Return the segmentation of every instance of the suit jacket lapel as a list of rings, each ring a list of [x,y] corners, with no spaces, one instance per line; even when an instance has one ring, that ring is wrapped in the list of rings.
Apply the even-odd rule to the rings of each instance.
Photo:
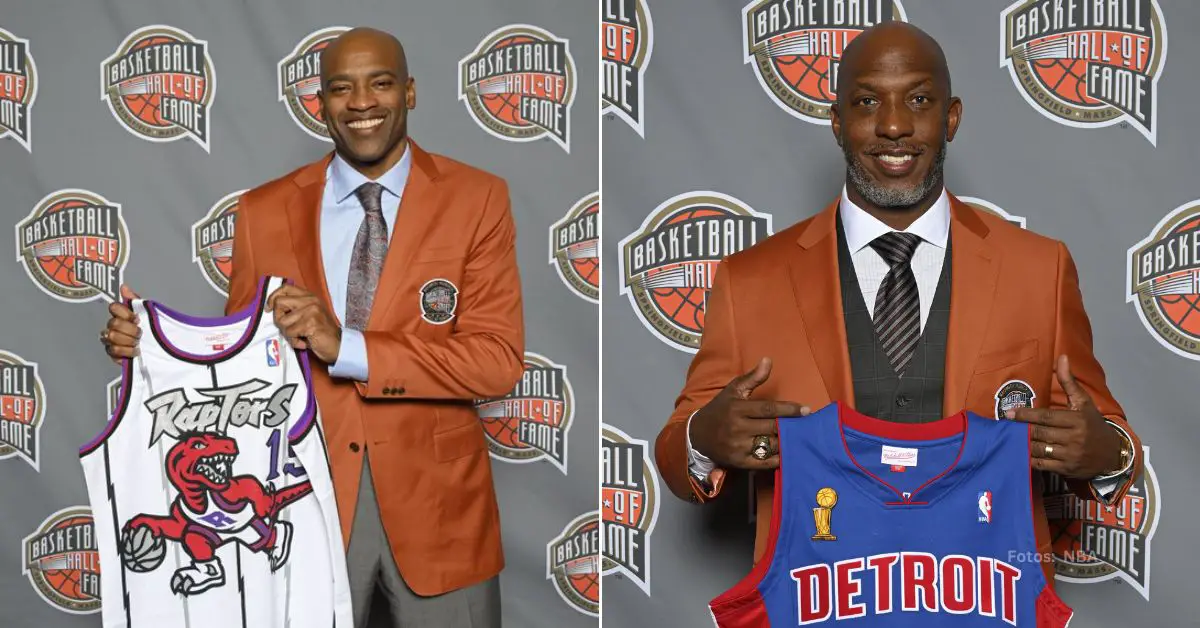
[[[950,314],[944,380],[943,414],[947,416],[959,411],[965,406],[967,389],[993,308],[999,265],[987,242],[989,228],[972,208],[951,195],[950,200],[951,207],[952,269]]]
[[[410,139],[409,144],[412,165],[402,197],[381,275],[376,290],[368,323],[368,329],[377,327],[390,306],[413,256],[419,247],[439,210],[434,183],[439,175],[432,157]]]
[[[303,170],[294,178],[299,190],[288,199],[286,208],[293,250],[306,288],[321,297],[330,312],[334,312],[325,276],[323,258],[320,243],[320,216],[326,169],[333,156],[332,152]]]
[[[836,217],[839,202],[835,201],[813,219],[798,238],[799,253],[788,258],[794,297],[804,320],[804,330],[831,401],[840,400],[853,407],[854,395],[843,312],[837,256]]]

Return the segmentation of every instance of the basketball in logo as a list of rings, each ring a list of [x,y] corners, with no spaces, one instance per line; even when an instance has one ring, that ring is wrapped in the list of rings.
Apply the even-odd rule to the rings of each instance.
[[[40,430],[45,416],[46,402],[44,387],[38,371],[38,364],[24,359],[16,354],[0,350],[0,460],[19,457],[39,471]]]
[[[297,125],[313,137],[330,142],[329,134],[322,115],[318,93],[320,89],[320,54],[331,41],[349,29],[345,27],[329,27],[312,32],[304,37],[287,56],[280,60],[277,67],[277,80],[279,88],[279,100],[285,103],[289,114]]]
[[[1076,583],[1094,583],[1118,578],[1130,585],[1145,599],[1149,600],[1149,578],[1151,566],[1151,546],[1160,515],[1161,493],[1149,455],[1149,447],[1143,446],[1142,457],[1145,470],[1121,501],[1110,508],[1094,500],[1082,500],[1056,475],[1050,473],[1043,494],[1053,547],[1056,579]]]
[[[603,548],[602,575],[621,574],[631,579],[646,595],[650,595],[650,538],[658,517],[659,501],[659,484],[651,459],[649,444],[644,440],[633,438],[614,426],[602,424],[601,474]]]
[[[1126,301],[1135,303],[1143,325],[1160,344],[1180,356],[1200,361],[1200,198],[1176,208],[1161,220],[1149,236],[1130,248],[1127,257],[1128,290]]]
[[[707,298],[718,264],[723,258],[752,246],[772,234],[771,215],[757,212],[737,199],[717,192],[698,191],[679,195],[665,201],[647,215],[638,231],[627,236],[619,244],[621,255],[619,259],[620,293],[627,295],[643,325],[663,342],[682,351],[694,353],[698,350],[703,327]]]
[[[86,302],[95,299],[120,300],[119,292],[129,255],[129,238],[127,226],[121,214],[121,206],[89,191],[76,189],[63,189],[50,193],[36,205],[27,217],[16,226],[18,261],[23,262],[27,274],[43,292],[57,299],[68,302]]]
[[[29,50],[29,42],[16,36],[0,27],[0,139],[10,137],[31,153],[31,118],[32,108],[36,99],[38,83],[35,65]]]
[[[556,591],[567,604],[579,612],[592,617],[599,617],[600,591],[599,547],[600,543],[598,512],[592,511],[580,516],[567,525],[562,534],[547,544],[547,578],[553,582]]]
[[[476,406],[492,457],[509,463],[527,463],[543,460],[550,462],[565,475],[567,471],[568,433],[573,421],[574,397],[565,366],[557,364],[542,355],[526,351],[525,356],[525,368],[521,379],[505,397],[476,401]]]
[[[1008,69],[1013,82],[1030,106],[1051,120],[1073,127],[1094,128],[1127,122],[1152,143],[1156,143],[1157,85],[1166,60],[1167,34],[1162,12],[1157,0],[1110,0],[1103,2],[1056,2],[1049,0],[1019,0],[1003,11],[1001,17],[1000,65]]]
[[[592,193],[577,201],[564,217],[550,227],[550,264],[554,266],[561,280],[578,296],[593,303],[598,303],[600,279],[599,250],[600,193]]]
[[[99,613],[101,607],[100,590],[100,565],[92,513],[86,506],[77,506],[58,511],[50,516],[31,534],[23,539],[22,571],[38,594],[49,605],[65,612],[75,614]]]
[[[1013,215],[991,202],[980,198],[965,196],[957,196],[959,200],[977,209],[997,216],[1023,229],[1026,229],[1026,217]]]
[[[576,86],[576,70],[566,39],[560,39],[544,29],[524,24],[512,24],[500,28],[486,36],[476,49],[459,61],[459,97],[476,123],[493,136],[512,142],[527,142],[548,136],[570,153],[570,109],[574,99]]]
[[[601,70],[602,74],[601,115],[608,113],[614,114],[637,132],[639,136],[644,137],[645,103],[644,76],[652,54],[654,37],[651,17],[646,0],[601,0]]]
[[[143,139],[155,142],[168,142],[190,137],[207,152],[210,145],[209,125],[210,109],[215,93],[215,75],[206,40],[199,40],[181,29],[163,25],[155,25],[142,28],[128,35],[112,56],[104,60],[101,65],[103,96],[115,118],[130,132]]]
[[[192,259],[200,268],[209,284],[222,295],[228,295],[230,276],[232,268],[232,252],[238,202],[241,196],[247,190],[239,190],[229,194],[219,200],[202,219],[192,225]]]
[[[888,21],[907,21],[904,9],[899,0],[877,0],[873,2],[809,2],[789,0],[753,0],[742,8],[744,63],[753,64],[760,85],[780,107],[797,118],[816,124],[829,124],[829,108],[835,102],[838,70],[843,51],[856,36],[868,28]]]

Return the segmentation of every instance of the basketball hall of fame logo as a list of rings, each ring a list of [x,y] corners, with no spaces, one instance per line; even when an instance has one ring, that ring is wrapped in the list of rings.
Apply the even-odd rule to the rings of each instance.
[[[559,38],[544,29],[524,24],[510,24],[502,27],[487,35],[475,50],[459,61],[459,97],[476,123],[493,136],[512,142],[527,142],[548,136],[570,153],[570,109],[575,97],[577,75],[568,40]]]
[[[1049,474],[1043,495],[1052,540],[1056,579],[1076,583],[1093,583],[1119,578],[1134,588],[1145,599],[1149,601],[1152,540],[1160,517],[1161,495],[1155,472],[1151,464],[1149,447],[1143,445],[1142,456],[1144,471],[1121,501],[1111,507],[1094,500],[1082,500],[1055,474]]]
[[[29,42],[16,36],[0,27],[0,139],[10,137],[31,153],[31,113],[37,94],[37,74],[35,65],[29,49]]]
[[[600,196],[598,192],[588,195],[577,201],[564,217],[550,226],[550,262],[563,282],[576,295],[590,302],[598,304],[600,277],[599,254],[599,232]]]
[[[45,416],[46,400],[43,383],[39,374],[37,363],[28,361],[15,354],[0,350],[0,460],[15,458],[23,459],[35,469],[39,471],[40,431]]]
[[[1026,217],[1011,214],[997,205],[984,199],[966,196],[957,196],[959,200],[975,208],[985,212],[993,214],[1023,229],[1026,229]]]
[[[1156,139],[1157,85],[1166,60],[1167,34],[1162,12],[1156,0],[1109,0],[1105,1],[1019,0],[1003,11],[1001,17],[1000,65],[1008,69],[1013,82],[1028,103],[1047,118],[1072,127],[1094,128],[1127,122],[1155,145]]]
[[[646,595],[650,595],[650,538],[658,518],[659,500],[659,483],[651,462],[650,445],[644,440],[633,438],[614,426],[602,424],[602,546],[602,575],[623,574],[632,580]]]
[[[143,139],[155,142],[169,142],[189,137],[208,152],[210,147],[210,109],[215,93],[215,75],[207,43],[178,28],[162,25],[152,25],[140,29],[127,36],[117,50],[101,64],[103,96],[115,118],[130,132]]]
[[[717,192],[697,191],[675,196],[665,201],[647,215],[638,231],[627,236],[619,244],[620,293],[627,295],[643,325],[663,342],[684,352],[694,353],[698,350],[703,329],[706,303],[718,263],[725,257],[746,249],[772,234],[771,215],[757,212],[737,199]]]
[[[22,571],[38,594],[50,606],[71,614],[93,614],[101,610],[99,553],[91,509],[85,506],[75,506],[59,510],[44,520],[37,530],[22,540]]]
[[[639,136],[644,137],[644,110],[645,104],[644,75],[652,54],[654,37],[651,17],[646,0],[601,0],[602,89],[601,114],[613,113],[637,132]]]
[[[476,401],[475,405],[483,427],[491,456],[499,460],[512,463],[529,463],[545,459],[567,475],[568,434],[573,421],[574,397],[565,366],[558,364],[539,354],[526,351],[523,374],[512,390],[503,397]]]
[[[129,233],[119,205],[89,191],[77,189],[63,189],[51,193],[41,200],[24,220],[16,225],[17,260],[22,262],[28,275],[43,292],[59,300],[69,302],[85,302],[100,298],[117,302],[129,253]]]
[[[228,295],[230,276],[232,268],[232,252],[237,211],[239,199],[247,190],[241,190],[230,193],[213,205],[204,217],[192,225],[192,259],[200,268],[209,284],[222,295]]]
[[[1138,315],[1146,329],[1164,347],[1185,358],[1200,360],[1200,198],[1175,208],[1157,224],[1150,235],[1130,248],[1127,254],[1127,284],[1126,302],[1135,302]]]
[[[326,141],[331,141],[321,111],[321,106],[317,95],[320,88],[320,63],[322,50],[334,39],[349,29],[345,27],[336,26],[317,30],[305,36],[288,55],[278,62],[277,77],[280,101],[285,103],[289,114],[296,124],[311,136]]]
[[[838,70],[843,51],[856,36],[868,28],[888,21],[908,21],[900,0],[878,0],[809,2],[793,0],[753,0],[742,8],[744,63],[752,63],[761,86],[781,108],[797,118],[816,124],[829,124],[829,108],[835,102]]]
[[[579,612],[592,617],[599,617],[600,589],[599,557],[600,535],[598,512],[592,511],[581,515],[569,523],[560,535],[547,544],[547,579],[552,581],[555,589],[566,603]]]

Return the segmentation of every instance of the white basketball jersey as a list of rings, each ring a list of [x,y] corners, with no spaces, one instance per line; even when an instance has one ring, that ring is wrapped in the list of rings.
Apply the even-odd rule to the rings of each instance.
[[[107,427],[80,450],[99,545],[103,626],[107,628],[253,628],[352,627],[353,621],[342,539],[321,421],[313,392],[307,355],[291,349],[265,305],[268,296],[284,282],[273,276],[260,280],[254,304],[222,319],[187,316],[148,299],[131,302],[142,332],[138,357],[124,361],[119,401]]]

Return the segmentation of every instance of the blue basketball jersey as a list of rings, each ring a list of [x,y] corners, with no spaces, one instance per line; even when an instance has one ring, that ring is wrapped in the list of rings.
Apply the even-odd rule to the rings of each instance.
[[[1047,584],[1035,539],[1031,487],[1029,425],[1020,422],[991,420],[966,411],[927,424],[902,424],[873,419],[837,401],[806,417],[781,418],[778,422],[781,466],[777,471],[770,534],[765,553],[747,577],[711,602],[710,609],[717,628],[745,628],[823,625],[841,621],[862,628],[1001,627],[1062,628],[1074,613]]]

